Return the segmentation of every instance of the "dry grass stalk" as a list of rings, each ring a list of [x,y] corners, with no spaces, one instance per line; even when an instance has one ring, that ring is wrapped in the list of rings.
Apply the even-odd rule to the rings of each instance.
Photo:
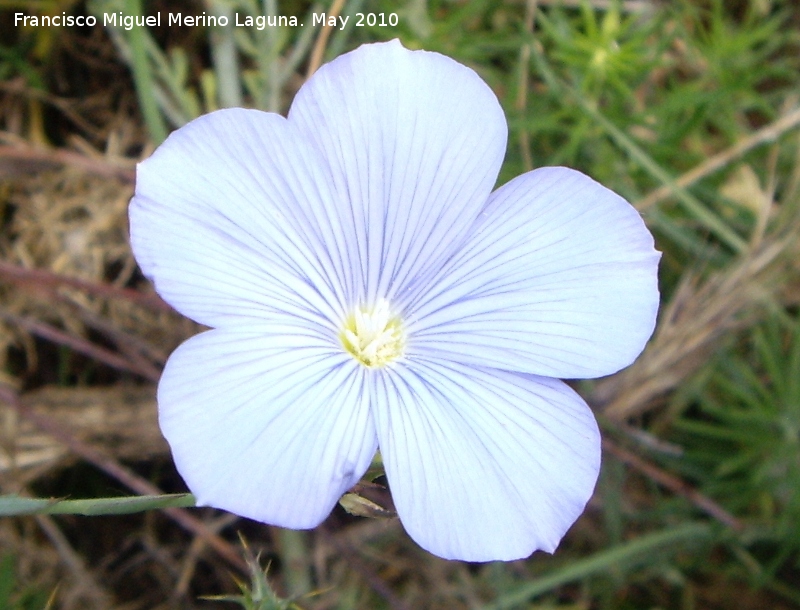
[[[110,269],[119,269],[121,283],[130,278],[135,266],[127,244],[125,223],[127,201],[131,193],[130,187],[106,180],[91,178],[69,170],[60,170],[20,180],[14,187],[8,202],[11,206],[11,220],[2,237],[3,264],[15,263],[24,268],[38,268],[85,280],[106,281]],[[85,334],[84,325],[69,311],[64,311],[51,299],[38,298],[47,294],[46,289],[36,295],[11,287],[3,289],[0,297],[7,313],[56,322],[75,335]],[[0,328],[0,357],[5,361],[10,345],[24,344],[29,365],[37,360],[31,344],[21,340],[19,329],[12,324],[3,324]],[[103,301],[76,291],[73,297],[85,306],[102,312]]]
[[[111,607],[111,595],[98,583],[96,578],[88,568],[82,556],[76,551],[62,532],[53,518],[47,515],[36,515],[34,519],[50,541],[61,559],[61,564],[71,577],[75,586],[63,587],[59,592],[61,610],[88,610],[92,609],[105,610]]]
[[[154,388],[116,385],[108,388],[59,388],[49,387],[25,394],[22,400],[32,411],[72,430],[75,437],[87,444],[110,454],[118,460],[144,460],[168,453],[168,448],[158,429]],[[17,488],[50,470],[63,467],[71,455],[68,449],[49,435],[42,433],[31,421],[16,417],[14,408],[7,404],[0,402],[0,480],[12,481]]]
[[[66,169],[45,173],[26,181],[24,187],[11,201],[18,206],[13,216],[11,253],[14,259],[29,267],[47,268],[55,272],[88,279],[104,279],[111,266],[118,266],[124,275],[114,279],[123,282],[129,278],[135,267],[128,247],[126,229],[127,204],[132,194],[132,187],[114,181],[88,176],[75,170]]]
[[[336,20],[344,7],[345,3],[344,0],[334,0],[327,14],[328,19],[321,29],[313,48],[310,59],[306,75],[306,79],[310,78],[322,64],[329,37],[334,26],[329,25],[331,19]]]
[[[28,146],[11,145],[7,146],[0,145],[0,178],[16,177],[21,173],[36,173],[63,165],[77,168],[104,178],[115,178],[123,182],[132,184],[134,180],[134,171],[132,162],[93,158],[77,152],[61,149],[51,149]]]
[[[637,470],[653,481],[668,489],[677,495],[682,496],[701,510],[713,517],[721,523],[737,531],[741,531],[744,527],[742,521],[737,518],[708,496],[703,494],[683,480],[632,452],[618,445],[608,438],[603,438],[602,444],[605,451],[613,455],[620,461]]]
[[[0,291],[6,323],[0,324],[0,359],[4,365],[10,345],[25,349],[26,368],[36,370],[38,354],[30,335],[30,328],[8,321],[15,318],[36,321],[63,329],[74,338],[89,337],[89,328],[100,332],[125,351],[126,347],[135,348],[150,357],[154,354],[166,354],[185,338],[197,330],[194,324],[178,316],[155,295],[126,288],[134,277],[136,267],[128,244],[127,229],[127,205],[132,192],[131,185],[83,174],[72,167],[23,178],[13,183],[8,199],[13,213],[0,242],[4,260],[0,260],[0,278],[13,282]],[[127,358],[137,360],[136,354],[130,353]]]
[[[762,245],[743,256],[739,262],[703,281],[696,276],[687,274],[662,314],[655,335],[639,359],[630,367],[621,373],[598,382],[592,393],[592,401],[610,419],[623,420],[642,413],[656,406],[658,398],[665,395],[696,371],[724,336],[747,325],[762,307],[782,291],[792,276],[792,264],[798,253],[796,232],[788,231],[780,237],[765,240]]]
[[[731,147],[720,152],[675,180],[675,185],[680,188],[687,188],[707,176],[726,167],[752,149],[764,144],[777,141],[782,135],[800,126],[800,108],[795,108],[774,122],[762,128],[743,139]],[[653,191],[646,197],[635,203],[636,208],[643,211],[671,196],[674,188],[670,185],[664,185]]]

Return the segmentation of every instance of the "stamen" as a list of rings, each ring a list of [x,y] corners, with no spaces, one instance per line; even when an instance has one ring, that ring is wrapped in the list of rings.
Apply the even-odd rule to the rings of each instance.
[[[370,368],[382,367],[403,355],[405,344],[405,334],[400,319],[392,314],[388,302],[382,299],[373,307],[357,307],[344,323],[340,338],[345,349],[364,365]]]

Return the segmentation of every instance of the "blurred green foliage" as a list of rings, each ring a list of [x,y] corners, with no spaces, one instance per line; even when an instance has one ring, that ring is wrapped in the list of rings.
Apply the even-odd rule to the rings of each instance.
[[[722,352],[692,385],[687,404],[691,407],[673,422],[674,440],[685,449],[685,454],[669,466],[698,484],[702,490],[748,522],[747,543],[756,546],[755,555],[761,558],[759,575],[772,574],[800,550],[800,324],[794,319],[782,323],[775,317],[754,328],[740,346],[734,346]]]
[[[13,554],[7,553],[0,556],[0,608],[7,610],[47,610],[52,607],[50,601],[50,593],[34,585],[21,585],[17,573],[17,557]]]

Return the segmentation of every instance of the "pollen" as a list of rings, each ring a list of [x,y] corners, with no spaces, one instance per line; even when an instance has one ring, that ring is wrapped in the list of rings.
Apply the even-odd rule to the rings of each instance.
[[[364,365],[370,368],[380,368],[397,359],[403,355],[406,341],[406,337],[400,318],[393,314],[387,301],[381,300],[373,307],[357,307],[351,315],[346,319],[339,336],[344,347],[351,355]]]

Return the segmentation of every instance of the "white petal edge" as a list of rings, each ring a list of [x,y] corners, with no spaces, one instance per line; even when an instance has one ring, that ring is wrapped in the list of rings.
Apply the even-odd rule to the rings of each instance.
[[[324,156],[339,200],[346,202],[340,223],[352,248],[349,259],[363,279],[361,301],[370,304],[383,297],[390,300],[438,267],[460,242],[485,203],[495,183],[506,150],[507,124],[498,100],[486,83],[472,70],[438,53],[406,50],[398,41],[365,45],[322,66],[299,91],[287,117]]]
[[[342,234],[335,226],[337,204],[312,149],[282,116],[252,110],[226,109],[200,117],[170,135],[154,154],[137,167],[136,191],[129,208],[131,241],[135,257],[145,275],[152,279],[159,294],[177,310],[203,324],[214,327],[282,313],[307,319],[340,321],[346,314],[341,304],[352,300],[346,293],[352,283],[351,269],[340,255]]]
[[[376,435],[363,382],[363,367],[356,366],[352,358],[312,345],[307,338],[264,329],[250,333],[216,329],[197,335],[180,346],[169,359],[158,389],[160,428],[170,444],[176,466],[200,505],[216,507],[252,519],[279,526],[302,529],[314,527],[326,518],[343,493],[358,481],[372,461],[376,448]]]
[[[654,330],[659,302],[657,270],[660,254],[653,248],[653,238],[637,211],[626,200],[579,172],[565,168],[543,168],[524,174],[494,192],[464,248],[442,269],[438,281],[414,302],[400,305],[408,312],[409,353],[437,353],[444,359],[558,378],[588,378],[611,374],[630,364],[640,353]]]
[[[391,374],[376,377],[374,409],[380,449],[395,505],[406,531],[421,547],[442,558],[472,561],[512,560],[526,557],[536,550],[554,551],[564,534],[584,509],[594,489],[600,466],[600,436],[594,417],[585,402],[563,382],[493,370],[419,361],[394,368]]]

